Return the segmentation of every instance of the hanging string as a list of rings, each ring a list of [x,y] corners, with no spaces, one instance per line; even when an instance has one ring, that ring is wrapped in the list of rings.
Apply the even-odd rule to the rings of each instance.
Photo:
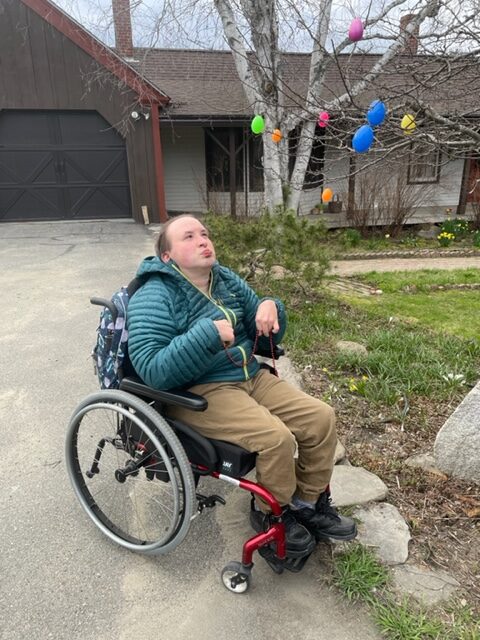
[[[228,347],[224,344],[224,349],[227,356],[230,361],[233,365],[237,367],[242,368],[249,365],[254,359],[258,344],[258,340],[260,336],[260,332],[257,330],[251,354],[248,360],[240,362],[235,361],[229,352]],[[273,341],[273,334],[270,330],[269,336],[270,348],[270,357],[272,361],[272,367],[274,375],[278,376],[278,372],[275,365],[275,347]]]

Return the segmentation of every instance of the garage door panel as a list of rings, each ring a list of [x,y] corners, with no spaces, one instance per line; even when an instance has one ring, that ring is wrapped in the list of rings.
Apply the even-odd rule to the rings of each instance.
[[[46,112],[0,111],[0,220],[64,219],[80,217],[86,219],[106,217],[131,217],[130,193],[125,141],[97,112]]]
[[[32,188],[30,189],[10,189],[0,190],[0,219],[4,221],[34,220],[51,219],[62,219],[64,210],[59,201],[59,194],[58,189],[52,188]]]
[[[32,183],[55,184],[57,181],[56,174],[55,159],[51,153],[43,151],[15,150],[9,151],[0,151],[0,183],[12,185],[13,184],[23,184]]]
[[[36,145],[40,145],[44,146],[50,144],[52,139],[52,130],[49,112],[28,112],[28,116],[23,117],[25,112],[9,111],[2,111],[0,119],[0,140],[2,145],[21,145],[30,148]]]
[[[126,158],[126,153],[121,150],[114,153],[110,150],[76,150],[74,151],[67,151],[64,157],[65,161],[65,167],[66,181],[69,183],[85,182],[87,181],[99,185],[103,184],[107,185],[112,182],[123,183],[128,183],[128,174]]]
[[[113,147],[124,147],[124,142],[122,138],[98,113],[90,112],[76,112],[74,113],[60,113],[58,117],[59,126],[62,143],[66,145],[74,145],[98,147],[99,139],[101,135],[102,145]]]
[[[128,191],[123,187],[111,187],[108,191],[91,188],[73,188],[69,190],[69,194],[72,200],[70,204],[74,218],[91,218],[91,212],[96,211],[100,212],[100,217],[119,217],[125,197],[128,195]]]

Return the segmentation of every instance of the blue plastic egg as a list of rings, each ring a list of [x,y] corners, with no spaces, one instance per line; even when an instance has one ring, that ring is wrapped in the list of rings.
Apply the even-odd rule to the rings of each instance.
[[[352,146],[355,151],[359,153],[366,152],[370,147],[374,139],[374,135],[372,127],[368,125],[363,125],[356,131],[353,137],[352,142]]]
[[[387,110],[385,104],[379,100],[375,100],[370,106],[366,116],[368,121],[370,125],[375,126],[381,125],[385,118]]]

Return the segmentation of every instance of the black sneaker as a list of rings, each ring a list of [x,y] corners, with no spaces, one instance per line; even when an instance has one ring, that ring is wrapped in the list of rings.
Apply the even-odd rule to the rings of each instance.
[[[306,528],[297,522],[290,508],[287,506],[282,508],[282,520],[285,526],[286,551],[287,557],[302,557],[312,553],[316,545],[315,540]],[[252,508],[250,514],[250,522],[254,530],[258,533],[267,531],[272,522],[272,516],[261,511]]]
[[[330,491],[326,491],[321,494],[316,503],[314,509],[308,507],[294,510],[294,515],[297,521],[310,531],[317,541],[324,539],[332,539],[342,541],[346,541],[354,539],[357,534],[357,529],[355,521],[351,518],[340,515],[335,507],[331,503]]]

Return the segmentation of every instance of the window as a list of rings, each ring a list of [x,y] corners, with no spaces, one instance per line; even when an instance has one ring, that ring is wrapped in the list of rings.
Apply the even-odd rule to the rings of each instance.
[[[261,136],[256,136],[254,137],[250,134],[248,138],[249,162],[249,190],[253,192],[263,192],[264,188],[263,161],[263,145]]]
[[[243,192],[245,180],[245,167],[248,160],[247,167],[250,191],[263,191],[263,166],[262,162],[263,148],[261,136],[254,136],[245,132],[244,128],[222,127],[205,130],[205,137],[207,184],[209,191],[230,192],[230,182],[231,158],[234,153],[235,188],[236,192]]]
[[[230,150],[232,144],[235,150],[235,177],[236,191],[243,191],[243,169],[242,154],[238,152],[242,145],[242,130],[238,128],[228,128],[224,127],[206,131],[205,142],[206,158],[207,184],[209,191],[230,192]]]
[[[305,176],[303,188],[306,189],[316,188],[323,185],[324,147],[323,137],[324,135],[324,129],[316,127],[310,157]],[[289,175],[291,178],[295,162],[298,142],[300,134],[300,128],[298,128],[289,136]]]
[[[407,184],[435,183],[439,181],[440,173],[440,153],[438,149],[434,149],[417,143],[412,145],[410,149],[408,161],[408,171]]]

